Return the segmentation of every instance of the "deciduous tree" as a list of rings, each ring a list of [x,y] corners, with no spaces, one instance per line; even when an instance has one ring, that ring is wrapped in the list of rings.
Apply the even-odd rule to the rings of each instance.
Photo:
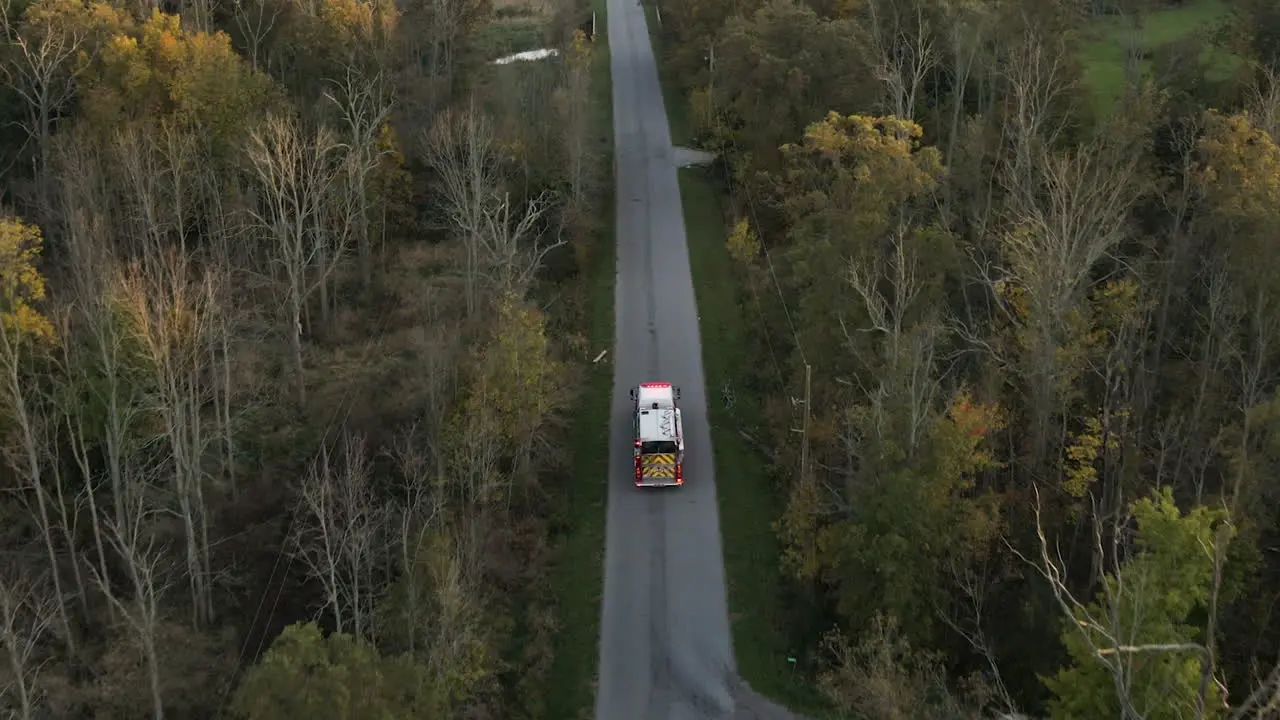
[[[157,513],[145,497],[137,497],[124,513],[125,525],[119,525],[111,518],[104,518],[103,522],[108,529],[110,542],[124,568],[129,588],[122,594],[115,590],[110,577],[105,576],[96,568],[91,568],[99,587],[126,620],[142,648],[146,664],[154,720],[163,720],[165,708],[162,685],[163,671],[160,664],[159,631],[163,610],[160,602],[170,585],[171,572],[163,548],[157,545],[154,525]]]
[[[363,438],[344,432],[341,448],[336,453],[323,446],[300,486],[301,514],[291,541],[293,552],[306,564],[309,573],[324,589],[327,607],[332,614],[338,632],[351,631],[354,637],[366,640],[370,638],[374,629],[371,617],[375,592],[375,558],[383,529],[382,510],[373,497],[371,470]]]
[[[29,572],[13,566],[0,573],[0,642],[5,648],[8,671],[7,683],[0,691],[5,695],[16,696],[16,718],[28,720],[39,716],[40,702],[39,673],[43,664],[39,657],[40,644],[56,620],[57,600],[43,578],[33,577]]]
[[[356,66],[347,65],[344,81],[334,83],[335,91],[326,95],[337,107],[345,127],[345,137],[347,148],[345,171],[341,178],[342,193],[354,225],[353,232],[359,260],[361,279],[367,290],[372,281],[373,239],[371,235],[372,218],[377,215],[386,199],[376,192],[372,178],[387,151],[380,142],[383,129],[388,120],[394,101],[391,87],[381,72],[366,77]]]
[[[193,268],[185,255],[167,248],[151,248],[149,254],[125,269],[119,279],[120,300],[141,368],[147,373],[153,406],[161,425],[174,485],[173,491],[184,526],[187,569],[193,608],[193,623],[199,628],[210,621],[213,613],[209,548],[209,525],[204,457],[213,439],[203,411],[211,398],[208,342],[217,325],[218,279],[209,270]]]
[[[330,130],[319,128],[314,134],[306,133],[297,119],[291,116],[272,116],[251,137],[247,154],[259,181],[259,207],[252,211],[259,227],[271,241],[274,249],[273,262],[281,277],[284,292],[285,332],[290,342],[299,404],[306,402],[305,368],[303,361],[304,322],[308,301],[317,290],[325,287],[342,254],[344,247],[328,245],[336,237],[329,232],[317,233],[327,220],[332,188],[340,169],[340,146]]]
[[[44,279],[34,264],[44,242],[39,229],[12,217],[0,217],[0,382],[0,400],[6,434],[2,439],[4,457],[15,474],[24,502],[34,503],[32,516],[39,527],[54,588],[61,632],[69,654],[75,655],[76,645],[59,570],[60,564],[54,538],[55,513],[60,509],[53,506],[49,465],[53,461],[49,446],[47,400],[30,372],[32,360],[47,352],[53,339],[53,325],[31,305],[44,298]]]
[[[234,697],[231,710],[246,720],[266,720],[282,717],[306,717],[321,720],[341,720],[358,717],[434,717],[441,707],[423,666],[408,656],[388,657],[381,655],[375,647],[353,636],[339,632],[324,637],[314,623],[290,625],[274,642],[261,661],[249,670]]]
[[[1137,501],[1130,507],[1137,526],[1133,553],[1118,532],[1113,534],[1112,549],[1103,548],[1102,529],[1097,530],[1094,552],[1116,560],[1094,602],[1078,601],[1066,585],[1065,567],[1041,531],[1039,567],[1066,617],[1063,639],[1073,663],[1045,682],[1056,698],[1052,705],[1054,718],[1118,717],[1135,720],[1186,717],[1214,718],[1223,716],[1223,699],[1202,629],[1191,625],[1193,611],[1207,608],[1233,528],[1226,513],[1199,507],[1184,515],[1176,506],[1168,489]],[[1204,674],[1213,682],[1201,683]]]

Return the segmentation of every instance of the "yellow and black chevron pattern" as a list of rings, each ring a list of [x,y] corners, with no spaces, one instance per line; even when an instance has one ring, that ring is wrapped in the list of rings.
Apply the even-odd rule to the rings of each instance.
[[[643,455],[641,464],[644,478],[674,478],[675,474],[676,460],[675,454],[660,453],[660,454]]]

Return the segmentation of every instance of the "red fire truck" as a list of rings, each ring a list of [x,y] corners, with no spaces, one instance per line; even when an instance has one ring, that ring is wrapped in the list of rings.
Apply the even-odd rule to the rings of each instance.
[[[645,382],[630,391],[634,404],[634,445],[635,483],[637,487],[681,486],[684,480],[683,472],[684,446],[681,412],[677,404],[681,390],[668,382]]]

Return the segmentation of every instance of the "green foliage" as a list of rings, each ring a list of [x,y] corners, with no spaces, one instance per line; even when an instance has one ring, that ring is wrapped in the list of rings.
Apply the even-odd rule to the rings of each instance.
[[[314,622],[287,627],[259,662],[247,672],[235,694],[232,711],[245,720],[278,720],[282,718],[313,718],[317,720],[395,720],[408,717],[441,717],[426,667],[408,656],[384,657],[375,648],[348,635],[335,633],[325,638]]]
[[[1054,720],[1079,720],[1122,716],[1121,701],[1116,692],[1116,673],[1121,673],[1129,697],[1145,718],[1168,720],[1192,715],[1199,693],[1203,655],[1193,648],[1172,650],[1149,647],[1155,645],[1195,644],[1202,641],[1202,631],[1190,623],[1193,612],[1207,607],[1212,589],[1215,561],[1234,532],[1224,512],[1199,506],[1185,514],[1179,511],[1168,487],[1132,504],[1131,511],[1137,524],[1136,552],[1104,579],[1104,587],[1093,602],[1075,610],[1061,635],[1072,664],[1043,682],[1055,696],[1051,706]],[[1221,705],[1217,685],[1211,683],[1206,718],[1221,717]]]
[[[776,169],[780,163],[779,147],[802,134],[807,126],[820,121],[830,111],[848,114],[868,105],[873,92],[856,40],[858,29],[854,22],[824,20],[806,5],[790,0],[775,0],[753,14],[730,19],[717,46],[715,105],[724,119],[720,126],[732,132],[732,142],[740,149],[751,154],[759,168]]]
[[[878,610],[901,620],[908,636],[919,642],[930,642],[936,606],[945,601],[946,573],[980,560],[1000,531],[999,500],[989,493],[973,492],[977,476],[1000,465],[987,449],[988,436],[1005,424],[999,409],[992,405],[974,402],[965,392],[954,398],[947,412],[931,414],[925,449],[909,457],[895,431],[903,426],[875,427],[886,420],[870,407],[853,407],[851,422],[864,442],[871,445],[863,456],[873,459],[860,469],[861,481],[849,488],[844,519],[826,524],[817,519],[830,514],[815,483],[799,482],[777,527],[785,542],[784,565],[800,580],[820,579],[834,587],[842,615],[851,619],[852,627],[863,627]],[[905,420],[898,411],[891,422]]]
[[[563,406],[563,367],[551,354],[543,315],[538,309],[508,294],[497,300],[493,323],[488,339],[475,351],[476,364],[465,396],[458,408],[448,431],[449,451],[456,474],[466,478],[475,499],[482,502],[511,500],[497,481],[497,473],[503,461],[522,469],[535,451],[546,447],[547,432],[553,427],[549,422]]]
[[[464,566],[456,532],[447,527],[421,528],[409,535],[410,546],[404,550],[408,564],[401,569],[400,577],[390,587],[386,598],[379,608],[380,631],[384,647],[397,649],[421,662],[427,671],[424,681],[432,687],[431,697],[437,702],[437,716],[442,717],[474,697],[484,682],[492,678],[496,671],[496,657],[489,643],[491,633],[485,627],[484,608],[465,581],[469,570]]]
[[[916,648],[904,637],[896,620],[876,614],[860,642],[853,644],[840,631],[832,631],[824,637],[822,645],[829,658],[830,668],[819,675],[818,685],[844,717],[857,717],[866,720],[907,720],[911,718],[947,718],[951,720],[981,720],[988,696],[985,687],[978,685],[970,688],[966,696],[956,696],[948,686],[946,668],[942,654]]]

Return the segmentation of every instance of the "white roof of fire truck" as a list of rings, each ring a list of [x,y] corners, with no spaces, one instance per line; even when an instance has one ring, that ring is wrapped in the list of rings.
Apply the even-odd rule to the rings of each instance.
[[[640,441],[676,441],[678,437],[674,391],[671,383],[640,383],[637,395],[637,404]]]

